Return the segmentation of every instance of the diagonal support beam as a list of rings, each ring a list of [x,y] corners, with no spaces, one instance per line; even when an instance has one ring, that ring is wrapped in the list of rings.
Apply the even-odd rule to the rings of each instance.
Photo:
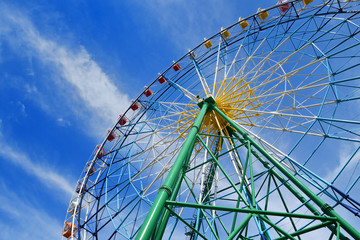
[[[355,239],[360,239],[360,233],[344,219],[329,205],[326,203],[313,192],[282,165],[275,159],[264,149],[255,141],[231,119],[224,114],[221,110],[214,106],[213,109],[223,118],[229,123],[231,127],[235,129],[239,134],[241,134],[244,139],[250,142],[253,147],[258,151],[270,162],[283,174],[296,186],[306,195],[327,215],[331,217],[335,217],[339,223],[342,228],[350,235]]]
[[[191,128],[189,134],[182,147],[170,171],[163,184],[160,188],[158,192],[157,196],[140,230],[136,237],[137,240],[144,239],[150,239],[156,226],[159,219],[165,207],[165,203],[170,197],[173,194],[178,195],[173,191],[180,189],[175,187],[177,180],[182,177],[182,174],[187,165],[193,150],[196,140],[197,135],[199,131],[203,120],[206,114],[210,108],[213,104],[209,101],[212,99],[206,99],[199,105],[201,109],[199,114],[194,124]],[[158,231],[163,232],[161,229]]]
[[[270,164],[261,157],[259,155],[256,151],[252,150],[251,149],[251,153],[262,163],[265,168],[269,169],[270,173],[278,179],[289,191],[315,215],[319,216],[322,214],[304,197],[284,178],[273,168],[270,165]],[[229,127],[228,131],[234,136],[242,143],[246,141],[237,134],[234,130]],[[336,233],[336,229],[337,228],[332,225],[324,225],[328,228],[334,233]],[[348,238],[341,233],[340,234],[340,240],[348,240]]]
[[[173,201],[166,201],[166,205],[180,208],[183,207],[198,209],[217,210],[217,211],[234,212],[243,213],[255,215],[271,216],[290,217],[302,219],[320,220],[332,221],[334,224],[338,220],[334,217],[322,216],[318,216],[303,214],[291,213],[260,210],[253,208],[236,208],[232,207],[208,205],[192,203],[181,202]]]

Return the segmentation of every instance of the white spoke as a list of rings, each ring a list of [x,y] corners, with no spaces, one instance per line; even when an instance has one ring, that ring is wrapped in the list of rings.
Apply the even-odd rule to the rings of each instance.
[[[219,70],[219,64],[221,49],[221,45],[222,39],[223,38],[219,37],[218,49],[216,63],[215,71],[214,80],[212,95],[216,94],[215,93],[216,87],[217,77]]]

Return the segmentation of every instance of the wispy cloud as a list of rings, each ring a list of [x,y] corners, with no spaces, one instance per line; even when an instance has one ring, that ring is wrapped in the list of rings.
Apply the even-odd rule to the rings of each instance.
[[[99,123],[106,127],[115,121],[117,116],[121,113],[131,104],[128,95],[121,92],[110,78],[92,58],[89,52],[82,46],[71,47],[55,41],[39,31],[27,16],[22,12],[14,8],[4,4],[0,4],[0,37],[8,42],[18,54],[27,55],[37,60],[53,73],[48,75],[49,79],[44,79],[45,83],[54,86],[49,88],[50,93],[40,92],[41,97],[36,96],[37,101],[43,101],[39,104],[53,115],[56,111],[50,111],[55,106],[46,106],[47,102],[46,95],[57,95],[58,106],[63,112],[71,109],[74,115],[92,126],[95,132],[100,129],[96,129]],[[30,89],[37,88],[32,84],[28,84]]]
[[[5,141],[0,129],[0,146],[1,144],[0,153],[1,158],[18,167],[29,175],[33,176],[50,189],[57,189],[61,191],[56,193],[63,196],[67,199],[74,193],[73,188],[75,181],[71,182],[55,170],[50,167],[45,167],[46,161],[42,159],[41,164],[31,159],[28,154],[24,152],[9,145],[8,141]],[[0,127],[1,129],[1,120],[0,122]]]
[[[53,239],[59,239],[62,226],[62,223],[56,220],[34,203],[30,202],[29,199],[21,197],[16,193],[11,190],[2,182],[0,182],[0,213],[2,221],[0,221],[0,229],[2,230],[1,239],[5,240],[20,239],[36,239],[40,240]]]
[[[71,122],[62,118],[58,118],[57,121],[58,125],[64,127],[70,126],[71,124]]]
[[[26,107],[25,106],[21,101],[17,101],[17,103],[16,103],[18,108],[19,108],[20,111],[22,115],[26,116],[27,115],[26,111]]]
[[[172,0],[168,1],[160,0],[156,0],[152,1],[136,1],[141,9],[142,8],[146,11],[148,19],[154,19],[168,40],[172,42],[184,53],[190,48],[194,47],[203,41],[205,37],[208,38],[220,31],[222,26],[227,27],[236,22],[239,17],[248,17],[246,16],[239,16],[239,8],[243,3],[237,3],[233,1],[221,1],[217,0],[199,1],[188,1]],[[246,3],[246,8],[249,15],[253,14],[257,11],[256,4],[250,4]],[[243,13],[246,11],[240,11]]]

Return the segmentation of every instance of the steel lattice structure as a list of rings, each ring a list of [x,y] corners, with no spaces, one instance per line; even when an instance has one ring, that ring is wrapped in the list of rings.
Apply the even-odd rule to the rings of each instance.
[[[316,237],[320,239],[360,239],[359,227],[360,195],[359,187],[360,171],[359,161],[360,135],[360,21],[359,17],[360,7],[358,1],[336,1],[304,0],[284,2],[250,16],[219,32],[190,51],[166,70],[145,89],[116,123],[96,150],[95,155],[87,164],[79,183],[76,195],[71,201],[66,220],[70,238],[79,239],[307,239]]]

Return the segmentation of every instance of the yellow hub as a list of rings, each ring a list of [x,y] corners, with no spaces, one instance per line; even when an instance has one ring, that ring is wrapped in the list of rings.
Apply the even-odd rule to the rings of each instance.
[[[255,89],[252,88],[249,83],[242,79],[233,77],[235,78],[222,79],[222,81],[218,81],[215,86],[211,86],[213,89],[212,95],[217,107],[230,118],[242,125],[251,127],[254,126],[259,115],[256,111],[260,109],[261,105],[255,93]],[[224,119],[213,110],[211,110],[205,115],[200,133],[204,134],[217,135],[221,135],[230,136],[225,128],[229,125]],[[199,112],[199,106],[194,103],[188,103],[181,113],[177,122],[177,128],[180,133],[180,137],[184,139],[186,138],[186,134],[195,120]],[[203,148],[202,144],[196,144],[194,150],[199,153]],[[210,138],[209,146],[211,150],[217,138]]]
[[[250,85],[250,84],[243,79],[235,78],[225,79],[217,83],[213,88],[213,94],[216,106],[230,118],[245,126],[254,126],[259,114],[255,112],[262,106],[255,94],[255,90]],[[208,112],[204,119],[201,132],[207,134],[217,134],[222,131],[227,127],[228,123],[213,110]],[[199,111],[199,107],[195,104],[188,104],[180,115],[178,122],[178,131],[183,135],[191,126]]]
[[[217,93],[215,97],[215,100],[219,109],[227,115],[227,116],[243,125],[249,126],[253,126],[255,124],[256,120],[259,115],[256,111],[260,108],[261,105],[257,97],[256,97],[254,89],[250,85],[250,84],[243,79],[232,78],[226,85],[225,80],[222,83],[219,89],[217,89]]]

